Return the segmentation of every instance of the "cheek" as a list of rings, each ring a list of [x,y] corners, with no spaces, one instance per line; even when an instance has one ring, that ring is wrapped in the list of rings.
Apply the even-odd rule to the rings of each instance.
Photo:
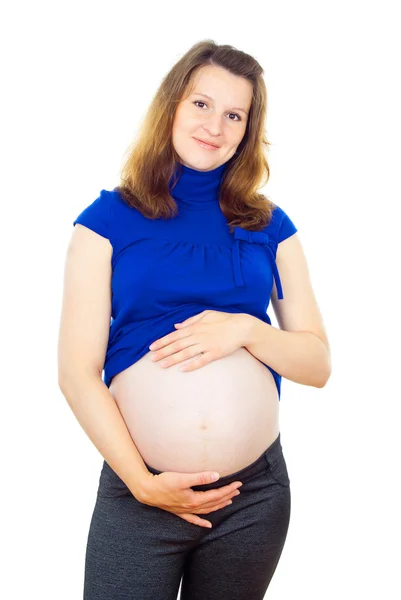
[[[176,130],[178,131],[183,129],[188,118],[186,114],[185,107],[184,109],[182,105],[177,108],[174,119],[173,126],[173,131]]]
[[[238,134],[238,131],[235,137],[235,145],[239,145],[244,137],[245,133],[245,129],[242,129]]]
[[[232,132],[231,135],[229,133],[226,138],[228,143],[227,145],[231,148],[236,148],[240,143],[243,137],[243,135],[238,135],[238,132]]]
[[[173,128],[173,133],[175,131],[179,134],[190,134],[190,135],[194,134],[196,130],[199,126],[198,120],[193,118],[193,116],[186,116],[182,115],[181,119],[178,119],[175,125],[175,128]]]

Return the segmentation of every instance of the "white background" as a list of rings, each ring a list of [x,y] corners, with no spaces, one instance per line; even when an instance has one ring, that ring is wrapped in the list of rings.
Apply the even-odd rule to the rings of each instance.
[[[6,599],[74,600],[82,597],[86,540],[103,459],[79,425],[57,385],[57,343],[65,253],[76,216],[104,190],[116,187],[123,156],[163,76],[195,42],[208,38],[232,45],[254,56],[265,70],[269,107],[267,130],[272,145],[269,157],[272,177],[263,191],[289,214],[296,225],[307,256],[314,288],[331,343],[333,370],[329,383],[321,390],[282,379],[281,438],[291,481],[292,513],[285,548],[266,596],[271,600],[296,597],[311,600],[400,599],[401,587],[397,572],[400,562],[400,451],[398,410],[401,398],[398,382],[400,367],[399,285],[400,125],[400,37],[395,2],[340,1],[222,2],[148,2],[141,8],[134,2],[13,2],[1,16],[2,93],[1,97],[2,287],[2,471],[1,482],[3,559],[0,595]]]

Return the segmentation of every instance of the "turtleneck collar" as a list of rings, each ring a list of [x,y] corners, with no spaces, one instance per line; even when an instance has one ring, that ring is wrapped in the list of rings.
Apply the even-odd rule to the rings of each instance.
[[[213,170],[205,171],[200,171],[181,165],[182,171],[174,188],[171,191],[171,186],[173,182],[178,175],[180,165],[178,163],[172,178],[171,177],[169,188],[173,197],[178,203],[194,209],[199,209],[208,208],[219,203],[219,193],[220,185],[228,163],[224,163]]]

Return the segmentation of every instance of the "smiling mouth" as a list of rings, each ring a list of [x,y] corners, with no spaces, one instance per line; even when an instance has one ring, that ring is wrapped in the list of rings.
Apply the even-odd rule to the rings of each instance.
[[[212,149],[210,150],[218,149],[219,147],[212,144],[210,144],[206,142],[204,142],[196,138],[193,139],[198,142],[201,146],[207,149]]]

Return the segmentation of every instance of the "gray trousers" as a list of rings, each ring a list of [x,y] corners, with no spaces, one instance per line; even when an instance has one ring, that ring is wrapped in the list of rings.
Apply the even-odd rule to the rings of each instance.
[[[192,487],[195,491],[214,489],[235,481],[242,481],[241,494],[233,499],[233,504],[201,516],[211,521],[213,526],[211,530],[188,522],[168,511],[141,503],[132,494],[124,483],[104,460],[97,495],[88,535],[85,564],[84,600],[176,600],[181,583],[180,600],[262,600],[272,578],[284,547],[290,519],[291,501],[290,482],[279,436],[256,461],[237,472],[220,478],[217,482]],[[162,473],[146,464],[149,471],[156,474]]]

